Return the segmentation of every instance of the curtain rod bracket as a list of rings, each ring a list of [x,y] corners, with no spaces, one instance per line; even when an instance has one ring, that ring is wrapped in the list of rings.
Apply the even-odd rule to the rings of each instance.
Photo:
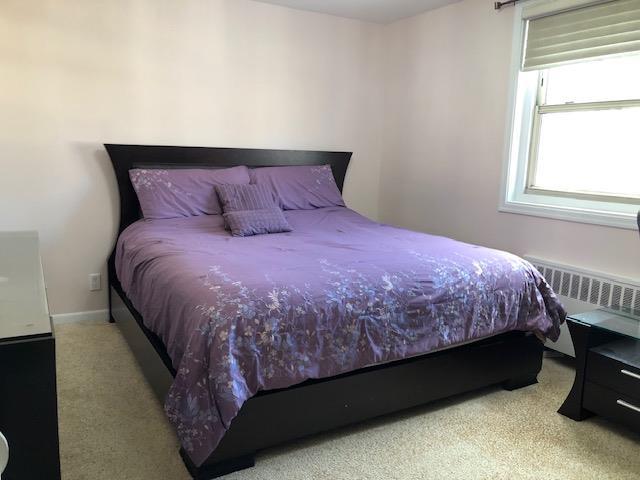
[[[514,5],[520,0],[509,0],[501,2],[499,1],[495,1],[494,4],[494,8],[495,10],[499,10],[504,6],[510,5]]]

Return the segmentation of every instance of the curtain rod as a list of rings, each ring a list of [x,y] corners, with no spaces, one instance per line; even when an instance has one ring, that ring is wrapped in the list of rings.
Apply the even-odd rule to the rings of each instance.
[[[514,5],[520,0],[508,0],[502,2],[498,1],[494,2],[494,9],[496,10],[500,10],[503,6]]]

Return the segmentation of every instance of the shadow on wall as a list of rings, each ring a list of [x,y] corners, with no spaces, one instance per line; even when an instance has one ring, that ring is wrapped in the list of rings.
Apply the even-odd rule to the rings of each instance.
[[[75,195],[66,202],[71,208],[60,215],[61,224],[41,244],[43,262],[49,295],[51,314],[57,314],[72,311],[87,311],[105,309],[107,304],[107,259],[115,245],[117,228],[119,204],[115,177],[107,152],[101,144],[85,142],[70,142],[69,153],[76,161],[68,162],[73,166],[65,173],[72,178],[65,181]],[[98,291],[89,291],[88,284],[89,273],[102,273],[102,289]]]

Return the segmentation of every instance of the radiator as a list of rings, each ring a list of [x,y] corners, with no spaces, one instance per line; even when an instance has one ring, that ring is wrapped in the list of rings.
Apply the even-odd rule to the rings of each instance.
[[[534,265],[552,287],[569,314],[581,313],[600,307],[607,307],[616,310],[624,309],[640,315],[640,279],[634,280],[606,273],[593,271],[543,259],[534,256],[524,255],[525,259]],[[547,342],[548,347],[574,357],[573,348],[567,326],[563,324],[561,331],[561,336],[557,342]]]

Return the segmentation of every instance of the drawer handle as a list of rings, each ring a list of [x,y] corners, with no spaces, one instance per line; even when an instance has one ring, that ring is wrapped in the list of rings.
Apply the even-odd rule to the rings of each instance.
[[[634,411],[638,413],[640,413],[640,407],[638,407],[623,400],[619,399],[618,399],[616,403],[624,407]]]
[[[640,380],[640,374],[635,373],[627,370],[626,369],[622,369],[620,372],[625,375],[629,376],[638,380]]]

